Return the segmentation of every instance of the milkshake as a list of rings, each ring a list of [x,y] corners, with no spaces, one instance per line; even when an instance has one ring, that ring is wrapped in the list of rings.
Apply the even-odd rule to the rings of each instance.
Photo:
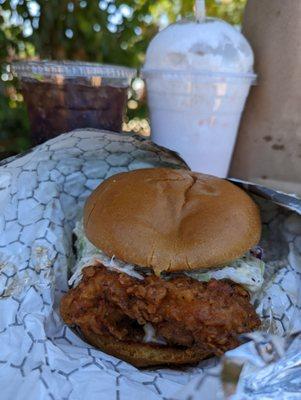
[[[256,77],[253,72],[253,65],[254,59],[252,50],[246,39],[233,27],[224,21],[208,18],[198,21],[181,21],[168,27],[157,35],[151,42],[147,51],[145,64],[142,73],[146,81],[152,133],[152,140],[156,143],[178,152],[192,170],[215,175],[221,177],[227,176],[241,116],[250,87]]]

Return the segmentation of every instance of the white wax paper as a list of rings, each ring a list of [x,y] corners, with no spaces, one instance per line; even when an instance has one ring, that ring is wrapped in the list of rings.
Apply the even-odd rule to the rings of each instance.
[[[63,323],[58,312],[59,299],[67,290],[68,273],[75,261],[72,250],[72,230],[81,213],[85,198],[102,180],[115,173],[138,168],[158,166],[184,166],[175,155],[140,138],[95,130],[77,130],[47,142],[25,155],[2,162],[0,168],[0,363],[1,399],[63,399],[112,399],[121,400],[208,399],[221,398],[237,389],[236,399],[259,399],[300,398],[301,384],[301,336],[294,332],[301,330],[300,272],[301,268],[301,220],[296,211],[301,212],[299,200],[250,184],[247,189],[267,199],[255,198],[261,205],[264,228],[262,244],[266,254],[267,267],[266,284],[256,306],[264,324],[265,333],[254,333],[238,348],[226,354],[222,362],[216,359],[206,360],[198,366],[176,370],[166,369],[139,370],[126,363],[97,350],[83,341]],[[243,371],[237,385],[225,378],[231,365],[238,365]],[[287,209],[274,203],[285,205]]]

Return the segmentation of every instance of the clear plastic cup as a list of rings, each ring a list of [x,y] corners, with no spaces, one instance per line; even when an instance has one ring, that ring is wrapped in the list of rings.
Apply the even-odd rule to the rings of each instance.
[[[175,71],[148,69],[142,69],[142,75],[146,81],[148,100],[152,130],[151,135],[154,142],[162,146],[167,147],[179,153],[192,170],[223,177],[227,176],[230,163],[235,143],[242,112],[251,86],[255,81],[256,75],[252,73],[241,74],[200,72],[194,71]]]
[[[131,81],[136,76],[136,70],[124,67],[81,62],[61,61],[25,61],[13,63],[12,68],[21,81],[21,89],[27,106],[31,127],[33,144],[41,143],[61,133],[70,131],[79,128],[95,128],[121,131],[126,106],[128,89]]]

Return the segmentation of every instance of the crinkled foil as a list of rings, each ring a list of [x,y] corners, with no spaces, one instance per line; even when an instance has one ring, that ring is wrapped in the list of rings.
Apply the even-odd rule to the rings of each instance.
[[[205,361],[194,367],[177,369],[152,369],[138,370],[129,364],[96,350],[65,326],[60,317],[58,307],[61,296],[68,290],[67,282],[70,270],[75,261],[72,249],[72,230],[81,213],[86,197],[104,179],[116,173],[138,168],[159,166],[186,167],[174,153],[158,147],[146,140],[129,135],[91,130],[77,130],[54,139],[19,157],[12,158],[1,163],[0,170],[0,368],[1,399],[71,399],[104,399],[129,400],[145,398],[149,400],[244,399],[301,399],[301,332],[301,297],[301,212],[301,200],[252,184],[235,182],[250,191],[261,208],[263,224],[262,246],[267,264],[264,288],[256,299],[256,308],[262,320],[262,331],[242,336],[242,346],[229,352],[220,360],[215,358]]]

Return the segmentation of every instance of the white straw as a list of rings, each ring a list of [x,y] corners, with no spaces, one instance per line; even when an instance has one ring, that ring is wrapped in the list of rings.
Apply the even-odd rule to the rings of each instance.
[[[206,11],[205,4],[205,0],[196,0],[195,3],[195,13],[197,22],[204,22],[206,18]]]

